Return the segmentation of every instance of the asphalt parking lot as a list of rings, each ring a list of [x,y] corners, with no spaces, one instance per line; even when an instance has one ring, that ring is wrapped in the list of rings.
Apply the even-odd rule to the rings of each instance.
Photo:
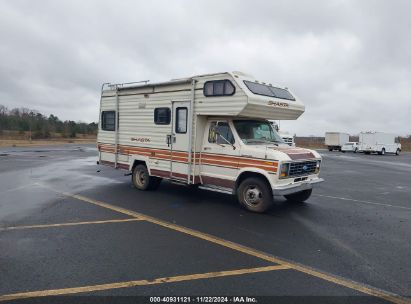
[[[411,153],[381,156],[319,151],[323,156],[322,176],[326,181],[315,189],[312,197],[305,204],[293,205],[279,197],[268,214],[254,214],[243,210],[232,196],[183,187],[164,182],[156,192],[140,192],[134,189],[124,171],[96,165],[97,153],[95,147],[88,145],[76,146],[69,145],[44,148],[4,148],[0,150],[0,301],[20,299],[36,300],[46,296],[235,296],[267,296],[258,299],[260,303],[273,301],[269,296],[281,296],[277,301],[306,303],[309,295],[314,302],[369,303],[411,303]]]

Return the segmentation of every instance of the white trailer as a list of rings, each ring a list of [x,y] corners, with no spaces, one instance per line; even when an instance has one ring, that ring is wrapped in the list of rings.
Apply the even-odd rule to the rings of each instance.
[[[157,188],[163,179],[186,185],[195,185],[208,190],[237,195],[240,203],[250,211],[263,212],[271,205],[274,195],[283,195],[291,201],[303,202],[310,197],[313,185],[322,181],[319,176],[321,157],[316,151],[291,147],[284,143],[267,119],[296,119],[304,112],[305,108],[301,101],[287,89],[257,81],[252,77],[239,72],[202,75],[159,83],[111,84],[103,85],[100,106],[100,118],[98,134],[99,163],[131,171],[133,185],[140,190],[152,190]]]
[[[359,151],[366,153],[364,154],[377,153],[383,155],[386,153],[394,153],[397,155],[399,155],[401,151],[401,144],[399,143],[398,136],[392,134],[380,132],[361,132],[359,136]]]
[[[327,147],[329,151],[331,151],[336,150],[341,151],[342,146],[346,143],[349,142],[349,134],[345,133],[337,132],[326,132],[325,135],[325,144]]]

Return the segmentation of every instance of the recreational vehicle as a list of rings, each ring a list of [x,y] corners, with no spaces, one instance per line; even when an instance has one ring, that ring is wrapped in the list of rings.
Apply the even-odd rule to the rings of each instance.
[[[239,72],[213,74],[203,75],[157,83],[104,84],[102,88],[98,137],[99,163],[131,171],[132,182],[138,190],[155,190],[163,178],[179,184],[190,185],[214,191],[236,195],[239,201],[246,209],[256,212],[263,212],[269,208],[275,195],[284,195],[289,201],[302,202],[310,197],[313,185],[323,181],[319,176],[321,157],[316,151],[292,147],[286,145],[267,119],[295,120],[304,112],[305,106],[290,90],[255,80],[253,77]]]

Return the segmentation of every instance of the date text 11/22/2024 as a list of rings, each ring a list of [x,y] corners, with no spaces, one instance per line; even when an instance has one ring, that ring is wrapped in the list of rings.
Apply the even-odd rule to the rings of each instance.
[[[180,296],[182,297],[174,296],[169,297],[165,296],[160,297],[150,297],[150,303],[257,303],[257,299],[255,297],[241,296],[234,296],[230,297],[222,296],[197,296],[193,297],[187,296]]]

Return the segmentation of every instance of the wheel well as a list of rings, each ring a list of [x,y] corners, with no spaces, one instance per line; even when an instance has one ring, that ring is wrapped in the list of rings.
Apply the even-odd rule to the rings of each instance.
[[[134,160],[134,162],[132,168],[132,172],[136,166],[141,164],[147,167],[146,162],[141,160]]]
[[[235,185],[235,190],[236,192],[238,188],[242,181],[250,177],[254,177],[259,178],[265,181],[271,190],[271,186],[270,183],[267,178],[267,177],[262,174],[259,173],[246,171],[246,172],[241,173],[239,177],[237,179]]]

